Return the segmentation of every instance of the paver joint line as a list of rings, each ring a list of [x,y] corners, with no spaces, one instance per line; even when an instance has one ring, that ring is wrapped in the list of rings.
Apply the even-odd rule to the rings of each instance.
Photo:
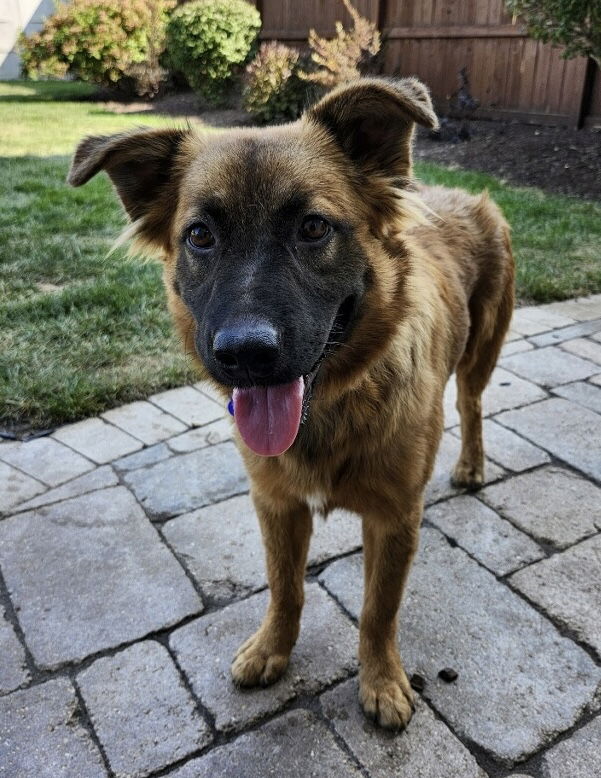
[[[403,606],[401,648],[408,672],[422,676],[426,684],[414,718],[403,736],[391,738],[364,721],[357,702],[356,637],[362,586],[360,520],[342,512],[316,524],[309,553],[303,628],[285,676],[270,689],[240,692],[230,684],[229,664],[234,648],[258,625],[268,596],[259,530],[229,420],[211,389],[200,384],[171,390],[60,429],[38,441],[0,443],[0,746],[9,743],[8,767],[0,761],[0,778],[22,774],[53,778],[166,775],[177,778],[238,774],[253,778],[277,772],[285,759],[290,776],[312,775],[318,758],[323,777],[343,775],[376,778],[418,773],[421,778],[479,778],[512,768],[512,778],[537,770],[549,778],[597,778],[601,773],[601,630],[601,448],[601,386],[599,297],[517,310],[509,341],[483,400],[487,482],[474,496],[452,488],[447,477],[460,445],[454,380],[445,393],[445,432],[428,492],[421,546]],[[442,667],[454,667],[459,677],[450,685],[438,677]]]

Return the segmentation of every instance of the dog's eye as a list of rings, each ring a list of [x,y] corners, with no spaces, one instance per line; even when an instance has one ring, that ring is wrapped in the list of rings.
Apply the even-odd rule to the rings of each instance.
[[[211,247],[215,242],[214,236],[209,229],[204,223],[198,223],[189,228],[187,238],[188,242],[193,248],[200,249],[206,249]]]
[[[330,232],[330,226],[326,220],[316,215],[309,215],[304,219],[300,229],[300,236],[303,241],[314,242],[322,239]]]

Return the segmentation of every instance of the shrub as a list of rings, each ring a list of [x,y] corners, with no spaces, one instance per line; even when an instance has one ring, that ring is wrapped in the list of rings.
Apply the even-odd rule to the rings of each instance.
[[[301,113],[306,101],[307,85],[299,76],[300,52],[276,41],[262,44],[254,60],[247,66],[245,84],[243,95],[245,108],[261,123],[278,122],[296,119]]]
[[[133,83],[140,94],[153,93],[164,76],[158,61],[163,49],[167,13],[175,4],[174,0],[73,0],[58,5],[56,13],[49,17],[40,31],[30,36],[21,35],[20,46],[24,74],[30,78],[72,76],[101,86],[125,85]]]
[[[167,28],[166,61],[173,70],[181,72],[191,87],[211,102],[218,102],[222,96],[237,67],[243,64],[250,56],[261,25],[260,15],[254,7],[244,0],[193,0],[176,9],[170,18]]]
[[[300,75],[305,79],[328,89],[340,84],[359,78],[379,51],[381,46],[380,34],[375,25],[367,19],[361,16],[348,0],[341,0],[354,21],[352,29],[346,31],[341,22],[336,22],[336,36],[330,40],[319,37],[314,29],[310,30],[308,43],[312,51],[311,57],[314,67],[313,72],[304,72]]]

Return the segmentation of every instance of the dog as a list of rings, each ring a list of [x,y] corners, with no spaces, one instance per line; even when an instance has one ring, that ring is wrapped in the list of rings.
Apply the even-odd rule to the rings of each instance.
[[[345,508],[362,516],[365,583],[359,642],[359,695],[364,712],[385,728],[404,729],[413,713],[413,694],[397,648],[397,620],[403,589],[417,546],[426,485],[430,477],[443,429],[443,393],[449,376],[456,370],[462,442],[452,481],[458,486],[474,490],[484,482],[481,396],[497,360],[513,311],[514,266],[508,224],[486,194],[477,198],[459,190],[418,186],[412,176],[412,140],[415,123],[431,128],[438,126],[428,91],[418,79],[365,78],[335,89],[308,109],[297,122],[269,128],[231,129],[202,136],[188,129],[140,130],[108,137],[86,137],[77,148],[67,181],[78,187],[102,170],[107,171],[132,222],[124,237],[162,257],[169,306],[184,343],[190,341],[201,372],[233,406],[236,440],[245,462],[265,547],[270,602],[260,629],[241,646],[230,668],[234,681],[243,687],[272,684],[284,673],[299,632],[305,569],[314,512]]]

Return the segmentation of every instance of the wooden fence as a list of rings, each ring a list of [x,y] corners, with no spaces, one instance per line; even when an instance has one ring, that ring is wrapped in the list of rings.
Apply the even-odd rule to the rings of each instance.
[[[389,74],[416,75],[429,85],[439,110],[444,110],[448,97],[458,88],[458,70],[467,67],[472,93],[481,103],[479,115],[581,126],[601,123],[601,74],[593,63],[583,58],[563,60],[559,50],[528,38],[524,29],[505,9],[503,0],[355,0],[355,5],[362,14],[377,23],[385,38],[382,56],[382,71]],[[336,19],[348,24],[350,20],[340,0],[254,0],[263,17],[262,37],[303,45],[312,26],[322,35],[332,35]]]

